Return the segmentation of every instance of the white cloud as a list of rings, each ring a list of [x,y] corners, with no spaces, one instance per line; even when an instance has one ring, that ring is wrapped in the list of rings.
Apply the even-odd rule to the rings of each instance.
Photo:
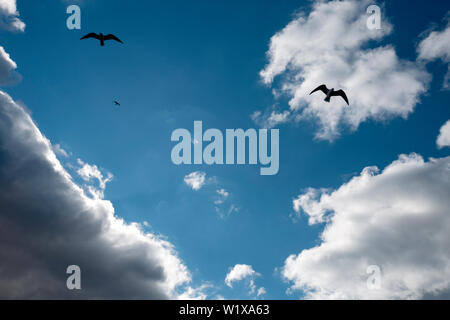
[[[309,219],[309,223],[312,224],[324,222],[324,216],[326,212],[317,200],[317,199],[321,194],[326,192],[327,189],[320,189],[320,190],[312,188],[308,188],[306,192],[300,195],[295,199],[293,201],[293,206],[294,210],[298,215],[302,210],[308,212]]]
[[[233,287],[233,283],[243,281],[245,281],[249,291],[248,294],[257,297],[263,296],[266,292],[265,288],[263,287],[258,288],[255,283],[255,278],[262,275],[255,271],[251,265],[241,264],[237,264],[233,267],[230,270],[226,276],[225,281],[226,285],[231,288]]]
[[[262,127],[272,128],[280,124],[285,123],[290,121],[291,112],[288,110],[284,110],[283,112],[279,112],[274,110],[267,110],[263,113],[260,111],[256,111],[250,116],[253,121],[258,125]]]
[[[151,228],[151,226],[149,222],[147,221],[143,221],[142,224],[144,227]]]
[[[191,280],[190,272],[178,256],[172,244],[156,234],[145,232],[135,223],[128,224],[117,216],[111,201],[87,197],[83,191],[73,180],[70,174],[63,168],[53,152],[51,144],[41,133],[27,112],[6,94],[0,91],[0,159],[2,159],[0,205],[0,298],[45,299],[83,298],[128,299],[156,299],[175,298]],[[76,291],[66,290],[66,267],[73,264],[80,265],[82,272],[82,290]],[[104,179],[91,168],[80,172],[87,178]]]
[[[388,21],[383,20],[381,30],[369,30],[366,25],[367,19],[366,9],[372,1],[345,0],[325,2],[315,1],[309,14],[299,13],[294,20],[271,38],[269,50],[267,54],[269,62],[260,74],[265,84],[272,85],[276,77],[280,77],[281,87],[279,91],[290,97],[289,110],[273,112],[264,115],[260,113],[252,114],[254,119],[269,126],[285,122],[312,119],[317,120],[319,127],[316,137],[320,139],[334,140],[346,126],[355,131],[361,123],[370,119],[383,120],[399,116],[405,118],[412,112],[421,94],[425,92],[430,76],[418,66],[398,58],[392,46],[382,46],[370,49],[366,47],[373,41],[379,40],[391,32],[392,28]],[[341,88],[346,92],[350,102],[349,108],[341,98],[333,98],[330,103],[325,103],[323,93],[309,94],[312,90],[323,83],[336,89]]]
[[[20,13],[17,11],[16,0],[0,0],[0,27],[9,31],[18,31],[23,32],[25,29],[25,23],[21,21],[18,17]]]
[[[20,77],[17,72],[15,72],[16,67],[17,69],[17,64],[12,60],[10,56],[1,45],[0,48],[0,85],[4,85],[9,84],[16,81]]]
[[[184,177],[184,182],[194,190],[198,190],[202,188],[202,187],[205,183],[205,179],[206,175],[205,173],[200,171],[196,171],[189,174]]]
[[[215,190],[212,196],[212,200],[214,205],[214,208],[217,214],[221,219],[225,219],[233,213],[239,211],[239,208],[235,204],[230,202],[231,193],[218,185],[217,177],[211,177],[206,180],[206,173],[200,171],[196,171],[189,174],[184,177],[184,182],[190,187],[194,190],[199,190],[205,185],[215,185]],[[206,190],[209,192],[212,190]]]
[[[80,159],[76,160],[82,167],[77,170],[77,174],[86,182],[92,182],[92,180],[97,180],[98,184],[97,187],[93,185],[88,185],[87,188],[88,192],[95,198],[103,199],[106,186],[106,184],[110,182],[113,178],[112,174],[108,172],[105,178],[96,165],[90,165],[85,163]]]
[[[178,296],[177,299],[182,300],[206,300],[208,297],[207,291],[212,289],[213,287],[212,285],[207,283],[200,286],[196,288],[190,287],[190,286],[185,289],[183,293]]]
[[[439,136],[438,137],[436,142],[439,148],[448,147],[450,147],[450,120],[449,120],[441,127]]]
[[[420,43],[417,50],[418,50],[419,55],[418,59],[421,60],[430,61],[440,59],[445,63],[450,64],[450,19],[446,19],[448,20],[447,25],[445,29],[441,31],[431,31]],[[449,68],[444,81],[444,88],[449,89],[450,85],[450,65],[447,67]],[[450,10],[447,16],[450,16]]]
[[[219,189],[216,191],[217,193],[225,198],[227,198],[229,195],[229,191],[228,193],[225,189],[221,188],[223,189]]]
[[[257,292],[257,297],[258,297],[262,296],[266,294],[266,289],[264,287],[260,287]]]
[[[230,203],[229,199],[231,195],[229,192],[222,188],[217,190],[216,189],[217,196],[214,202],[216,213],[218,214],[220,218],[224,219],[228,217],[234,212],[238,212],[240,210],[239,209],[234,203]]]
[[[252,266],[244,264],[236,264],[233,268],[232,267],[226,276],[225,281],[225,282],[231,289],[233,282],[241,281],[247,278],[251,278],[255,276],[256,276],[260,275],[254,271]]]
[[[325,222],[326,226],[321,236],[321,243],[315,247],[290,256],[286,259],[282,273],[285,278],[293,283],[290,290],[304,290],[309,298],[370,299],[407,299],[449,296],[450,288],[450,196],[450,157],[426,160],[417,154],[401,155],[381,172],[375,167],[367,167],[360,174],[341,186],[336,191],[316,190],[309,189],[294,202],[294,209],[309,216],[311,223]],[[371,265],[378,265],[381,270],[381,288],[370,291],[366,283],[369,276],[366,269]]]
[[[223,189],[220,189],[216,190],[216,193],[220,196],[214,202],[215,205],[219,205],[224,203],[229,196],[230,195],[229,192],[222,188]]]
[[[54,144],[53,146],[52,144],[52,148],[54,152],[56,155],[60,155],[60,156],[68,158],[67,157],[70,155],[61,147],[62,146],[58,144]]]

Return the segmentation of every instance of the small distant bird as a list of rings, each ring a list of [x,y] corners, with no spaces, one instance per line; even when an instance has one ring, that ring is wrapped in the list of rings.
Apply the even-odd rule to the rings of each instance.
[[[100,40],[100,45],[103,46],[104,46],[104,42],[108,40],[114,40],[119,42],[123,44],[123,42],[113,34],[104,35],[101,33],[98,34],[94,33],[91,33],[87,34],[80,39],[81,40],[89,38],[93,38],[99,40]]]
[[[120,103],[117,101],[115,100],[113,101],[116,106],[120,106]]]
[[[340,96],[344,99],[348,106],[349,104],[349,102],[347,97],[344,91],[343,90],[339,90],[335,91],[334,88],[328,89],[325,84],[323,84],[319,86],[310,93],[310,95],[315,92],[321,90],[326,96],[324,100],[324,101],[329,102],[332,96]]]

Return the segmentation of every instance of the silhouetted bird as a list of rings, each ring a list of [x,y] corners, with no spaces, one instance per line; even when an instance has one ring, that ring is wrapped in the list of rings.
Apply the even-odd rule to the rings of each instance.
[[[120,103],[118,101],[114,100],[114,103],[116,106],[120,106]]]
[[[100,40],[100,45],[103,46],[104,46],[104,42],[108,40],[113,40],[123,43],[121,40],[114,35],[112,34],[104,35],[101,33],[98,34],[94,33],[89,33],[81,38],[80,40],[86,39],[89,38],[93,38],[99,40]]]
[[[344,91],[343,90],[339,90],[335,91],[334,88],[329,89],[326,87],[327,86],[323,84],[319,86],[310,93],[310,95],[315,92],[321,90],[326,96],[324,100],[324,101],[329,102],[332,96],[340,96],[344,99],[348,106],[349,104],[349,102],[347,97]]]

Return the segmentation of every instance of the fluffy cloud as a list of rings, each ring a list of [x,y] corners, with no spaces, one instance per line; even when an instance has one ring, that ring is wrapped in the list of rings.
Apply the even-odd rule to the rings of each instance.
[[[420,43],[418,47],[419,60],[430,61],[440,59],[444,62],[448,64],[450,63],[450,19],[447,19],[447,25],[445,29],[441,31],[433,31],[428,34]],[[445,77],[444,84],[444,88],[449,89],[450,85],[450,64],[448,67],[449,69]],[[450,11],[448,15],[450,17]]]
[[[345,126],[355,131],[361,123],[369,119],[382,120],[400,116],[405,118],[411,113],[418,102],[420,94],[425,92],[430,76],[418,66],[398,58],[394,48],[390,45],[373,48],[367,48],[371,41],[379,40],[391,32],[392,28],[388,21],[382,20],[381,30],[368,30],[367,25],[368,16],[365,11],[372,1],[345,0],[325,2],[315,1],[309,14],[301,13],[283,29],[271,38],[269,50],[267,54],[269,62],[260,74],[265,84],[272,85],[276,76],[280,77],[280,90],[275,90],[276,95],[285,94],[290,98],[288,110],[264,114],[258,113],[253,115],[257,122],[272,126],[289,120],[317,119],[319,127],[316,138],[332,140],[338,136]],[[310,96],[310,92],[323,82],[329,87],[345,89],[350,101],[349,108],[341,98],[333,98],[329,104],[323,101],[324,95],[320,92]]]
[[[0,48],[0,86],[3,85],[9,84],[13,82],[18,78],[18,74],[15,71],[16,67],[17,69],[17,64],[12,60],[10,56],[1,45]]]
[[[137,224],[128,224],[115,215],[114,207],[109,201],[90,197],[73,180],[69,173],[63,168],[53,152],[51,144],[41,133],[27,112],[6,94],[0,91],[0,208],[0,294],[0,298],[144,298],[155,299],[174,298],[191,279],[190,273],[178,256],[172,244],[155,234],[143,232]],[[69,291],[66,287],[66,267],[73,264],[80,265],[82,289],[78,291]],[[92,177],[104,179],[92,170],[83,169],[80,173],[87,178]]]
[[[16,0],[0,0],[0,27],[9,31],[19,31],[23,32],[25,29],[25,23],[21,21],[18,17],[20,13],[17,11]]]
[[[202,187],[205,183],[205,179],[206,175],[205,173],[200,171],[196,171],[189,174],[184,177],[184,182],[194,190],[198,190],[202,188]]]
[[[450,147],[450,120],[449,120],[441,127],[439,136],[438,137],[436,142],[439,148],[448,147]]]
[[[232,268],[231,268],[227,275],[226,274],[225,283],[231,288],[233,282],[240,281],[246,278],[255,277],[253,276],[259,275],[253,270],[252,266],[244,264],[237,264]]]
[[[373,299],[406,299],[427,298],[447,296],[450,291],[450,222],[450,157],[426,160],[417,154],[401,155],[381,172],[375,167],[367,167],[360,174],[333,191],[311,189],[294,200],[294,209],[299,213],[303,212],[310,217],[310,223],[326,222],[326,226],[321,236],[321,243],[317,246],[287,258],[282,273],[285,279],[293,282],[291,290],[304,290],[308,298]],[[370,290],[366,282],[369,276],[367,268],[372,265],[378,265],[381,271],[381,288]]]
[[[247,283],[249,290],[250,295],[256,294],[257,297],[264,295],[266,291],[264,287],[257,288],[255,284],[255,278],[261,275],[255,271],[251,265],[241,264],[236,264],[234,267],[230,268],[230,270],[226,276],[225,281],[226,285],[231,288],[234,282],[239,282],[247,279]]]
[[[98,185],[97,187],[93,185],[86,185],[88,191],[94,198],[103,199],[104,195],[104,191],[106,187],[106,184],[110,182],[113,178],[112,174],[108,172],[105,178],[101,172],[96,165],[91,165],[84,163],[81,159],[77,159],[78,163],[82,167],[77,170],[77,174],[87,183],[91,182],[96,179]]]

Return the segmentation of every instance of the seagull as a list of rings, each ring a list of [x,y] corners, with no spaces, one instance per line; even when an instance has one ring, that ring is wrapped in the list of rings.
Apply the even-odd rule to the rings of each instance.
[[[326,95],[326,98],[323,100],[329,103],[332,96],[340,96],[344,99],[348,106],[349,104],[349,102],[347,97],[344,91],[343,90],[339,90],[335,91],[334,88],[328,89],[325,84],[323,84],[319,86],[310,93],[310,95],[315,92],[320,90],[321,91]]]
[[[115,100],[113,101],[116,106],[120,106],[120,103],[117,101]]]
[[[87,34],[80,39],[81,40],[89,38],[93,38],[99,40],[100,40],[100,45],[103,46],[104,46],[104,42],[107,40],[114,40],[119,42],[123,44],[123,42],[113,34],[104,35],[101,33],[98,34],[94,33],[91,33]]]

